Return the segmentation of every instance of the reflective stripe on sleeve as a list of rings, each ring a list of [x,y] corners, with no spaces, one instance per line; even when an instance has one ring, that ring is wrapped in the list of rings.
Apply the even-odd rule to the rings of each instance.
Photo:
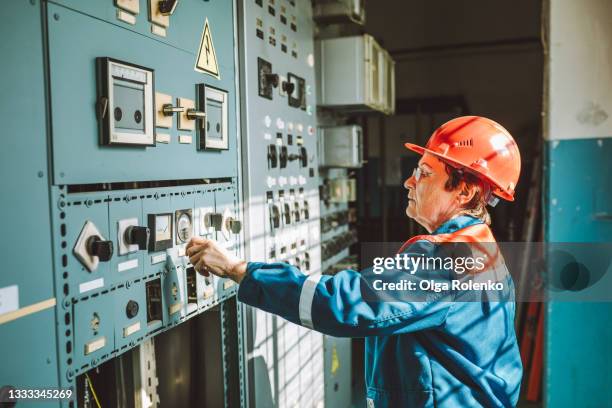
[[[308,276],[302,287],[299,303],[299,315],[302,325],[309,328],[313,329],[312,314],[312,307],[314,296],[316,289],[317,285],[321,278],[321,274],[319,273]]]

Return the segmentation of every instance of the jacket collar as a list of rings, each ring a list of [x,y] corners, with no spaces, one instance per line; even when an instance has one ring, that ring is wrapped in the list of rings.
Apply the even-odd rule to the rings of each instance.
[[[451,233],[456,231],[467,227],[472,225],[482,223],[482,220],[468,215],[459,215],[448,220],[441,225],[434,231],[433,230],[432,235]]]

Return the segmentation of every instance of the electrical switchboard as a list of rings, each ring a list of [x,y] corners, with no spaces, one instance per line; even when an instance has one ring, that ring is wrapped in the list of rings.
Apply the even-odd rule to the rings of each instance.
[[[305,275],[321,271],[320,250],[317,132],[312,7],[309,1],[275,0],[242,0],[240,10],[242,26],[240,32],[242,57],[241,66],[244,135],[243,144],[248,160],[244,168],[246,215],[246,250],[249,259],[270,262],[285,262],[300,268]],[[250,316],[249,356],[250,400],[256,406],[277,406],[316,405],[323,402],[323,356],[321,335],[262,312],[254,311]]]
[[[7,128],[15,137],[2,161],[3,174],[10,180],[6,193],[12,198],[3,205],[3,225],[18,233],[10,240],[3,236],[2,246],[15,258],[0,278],[0,343],[8,354],[0,373],[0,386],[19,388],[60,388],[72,390],[71,398],[53,401],[60,406],[84,406],[91,370],[154,341],[158,335],[208,310],[227,309],[238,288],[231,280],[197,274],[184,251],[191,237],[213,238],[238,255],[243,252],[239,126],[236,4],[232,1],[82,0],[59,0],[52,2],[35,0],[13,2],[7,6],[13,21],[0,29],[4,38],[28,39],[26,48],[20,41],[3,41],[2,54],[7,58],[9,75],[0,79],[3,112],[8,112]],[[219,333],[228,326],[222,320],[206,319]],[[228,356],[219,355],[225,376]],[[15,214],[26,214],[18,226]],[[242,346],[235,344],[234,353]]]

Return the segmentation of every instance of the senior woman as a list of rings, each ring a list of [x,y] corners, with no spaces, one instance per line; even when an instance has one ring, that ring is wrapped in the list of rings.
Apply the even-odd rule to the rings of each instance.
[[[240,284],[237,298],[247,304],[281,316],[290,321],[333,336],[365,337],[367,403],[369,407],[509,407],[517,404],[522,374],[522,367],[514,330],[514,291],[512,281],[503,262],[495,264],[495,272],[506,284],[506,297],[500,301],[442,301],[440,297],[425,296],[417,301],[380,301],[365,294],[371,287],[362,273],[345,269],[333,276],[304,275],[296,267],[281,263],[246,262],[235,257],[211,240],[195,238],[189,243],[187,252],[196,270],[232,279]],[[518,148],[510,133],[494,121],[481,117],[469,116],[452,119],[433,132],[425,148],[407,142],[405,147],[422,155],[417,168],[404,184],[409,193],[406,214],[425,228],[429,234],[410,238],[399,251],[414,256],[431,256],[445,242],[495,243],[488,225],[490,221],[486,206],[495,204],[498,197],[512,202],[520,170],[520,157]],[[405,276],[432,276],[436,272],[422,270]]]

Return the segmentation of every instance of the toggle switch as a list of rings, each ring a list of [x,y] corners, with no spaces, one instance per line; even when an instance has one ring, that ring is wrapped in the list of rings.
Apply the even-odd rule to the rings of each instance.
[[[150,230],[148,227],[138,226],[130,226],[126,228],[124,234],[124,238],[125,242],[129,245],[137,245],[139,250],[146,250],[148,246],[150,235]]]
[[[88,253],[92,256],[96,256],[100,262],[105,262],[109,261],[112,257],[113,251],[113,241],[103,240],[100,236],[96,235],[88,238],[87,241],[86,246]]]
[[[139,310],[139,305],[136,301],[132,300],[129,300],[126,306],[126,314],[129,319],[133,318],[138,314]]]

